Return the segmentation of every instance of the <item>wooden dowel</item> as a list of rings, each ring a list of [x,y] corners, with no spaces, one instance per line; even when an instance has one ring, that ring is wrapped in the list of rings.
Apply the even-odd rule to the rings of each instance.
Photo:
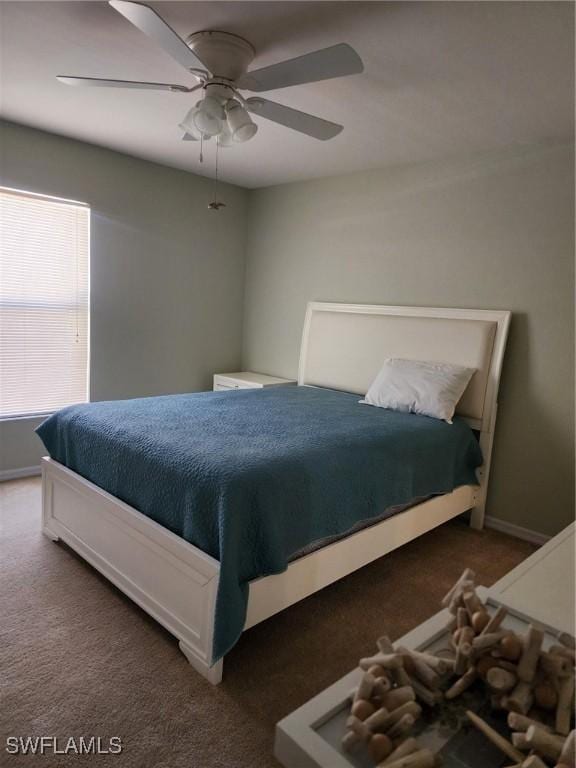
[[[465,691],[475,680],[477,677],[477,672],[474,667],[470,667],[467,672],[452,685],[444,694],[446,699],[451,699],[455,698]]]
[[[354,695],[354,701],[363,700],[369,700],[372,695],[373,689],[374,689],[375,679],[371,673],[366,672],[362,677]]]
[[[471,625],[472,623],[474,614],[480,612],[485,612],[485,606],[479,598],[474,588],[463,590],[462,598],[468,614]]]
[[[497,650],[501,657],[509,661],[517,662],[521,657],[523,650],[523,642],[515,633],[508,633],[500,642],[498,648],[493,651],[493,655]]]
[[[547,765],[536,755],[531,755],[523,762],[521,768],[547,768]]]
[[[475,637],[472,642],[473,649],[477,654],[489,650],[499,644],[502,639],[506,636],[507,632],[505,631],[496,631],[498,632],[488,633]]]
[[[455,674],[462,675],[465,671],[468,665],[472,648],[472,641],[474,637],[474,633],[472,627],[463,627],[460,631],[459,639],[456,651],[456,656],[454,670]]]
[[[390,727],[386,733],[387,736],[392,739],[397,739],[407,734],[411,729],[415,722],[414,716],[410,714],[406,714]]]
[[[381,697],[391,690],[392,686],[391,682],[387,676],[378,677],[375,681],[373,695]]]
[[[368,750],[373,760],[378,763],[387,758],[393,752],[393,745],[391,739],[385,734],[378,733],[372,736],[368,745]]]
[[[521,750],[529,751],[531,748],[527,741],[526,732],[514,732],[511,736],[511,740],[514,747]]]
[[[364,722],[367,727],[373,732],[387,729],[390,716],[390,712],[384,707],[382,707],[367,718]]]
[[[539,662],[541,670],[549,676],[554,678],[565,677],[570,675],[573,669],[573,664],[570,658],[564,655],[558,654],[554,654],[546,652],[541,652]]]
[[[530,625],[526,636],[524,649],[518,664],[518,676],[520,680],[526,683],[531,683],[534,679],[544,635],[543,631],[533,625]]]
[[[487,684],[496,692],[501,693],[506,693],[512,690],[516,686],[517,679],[515,674],[499,667],[495,666],[488,670],[486,677]]]
[[[507,719],[508,726],[514,731],[527,731],[530,726],[534,726],[539,727],[551,733],[551,728],[535,720],[517,712],[509,712]]]
[[[469,626],[470,624],[468,613],[465,607],[458,607],[456,615],[456,625],[458,629],[460,629],[466,626]]]
[[[526,739],[530,747],[536,752],[543,757],[552,760],[557,760],[561,753],[565,743],[565,739],[560,736],[550,733],[537,726],[530,726],[526,733]]]
[[[491,616],[489,621],[485,628],[482,630],[481,634],[488,634],[493,632],[497,630],[501,625],[508,612],[507,608],[503,606],[499,606],[496,612]]]
[[[404,656],[404,667],[411,676],[417,678],[427,687],[431,689],[436,689],[440,687],[440,677],[428,664],[405,647],[400,647],[396,650]]]
[[[442,599],[441,602],[442,607],[447,607],[451,601],[456,591],[461,584],[466,581],[474,582],[475,578],[475,574],[470,568],[466,568],[461,575],[448,592]]]
[[[360,659],[359,665],[362,669],[367,670],[372,666],[377,665],[381,666],[386,670],[396,669],[403,666],[403,660],[401,655],[397,653],[386,654],[378,653],[373,656]]]
[[[402,718],[406,714],[410,714],[416,719],[419,717],[422,711],[421,707],[414,701],[409,701],[389,713],[384,707],[380,709],[364,721],[364,724],[373,731],[385,731]]]
[[[417,699],[421,701],[430,707],[435,706],[442,700],[442,694],[439,690],[433,691],[425,686],[418,680],[411,678],[411,685]]]
[[[576,761],[576,731],[573,729],[566,739],[559,757],[559,763],[568,766],[573,767]]]
[[[506,706],[510,711],[519,712],[525,716],[530,709],[533,702],[533,696],[531,686],[527,683],[520,681],[507,698]]]
[[[389,764],[414,752],[417,750],[417,743],[415,739],[410,737],[405,740],[391,753],[389,757],[379,764],[376,768],[388,768]]]
[[[372,734],[372,732],[365,722],[360,720],[354,716],[348,717],[348,719],[346,724],[349,730],[353,732],[357,739],[361,741],[368,741]]]
[[[444,674],[453,669],[454,664],[453,660],[437,656],[430,653],[414,650],[410,650],[410,655],[423,661],[436,672],[441,675]]]
[[[394,681],[398,687],[403,687],[412,685],[411,679],[406,671],[403,666],[396,668],[389,671]]]
[[[467,581],[465,581],[458,587],[453,596],[448,606],[447,607],[448,611],[454,615],[456,614],[459,607],[463,607],[463,594],[464,590],[474,588],[474,583]]]
[[[400,706],[410,701],[415,701],[416,695],[413,687],[411,686],[404,686],[393,689],[388,692],[381,697],[382,706],[391,711],[395,710]]]
[[[350,714],[354,716],[363,721],[373,714],[376,710],[376,708],[372,702],[367,700],[359,699],[353,703],[350,712]]]
[[[555,727],[557,732],[565,736],[569,734],[570,730],[571,712],[574,697],[575,683],[574,673],[560,680],[558,686],[558,699],[556,713]]]
[[[394,653],[394,648],[392,643],[390,639],[386,634],[377,639],[376,643],[378,648],[381,653],[385,654],[389,654]]]
[[[517,763],[524,761],[524,755],[509,742],[483,720],[472,711],[467,710],[466,715],[476,728],[482,732],[497,748]]]
[[[533,691],[535,706],[545,710],[556,710],[558,701],[558,697],[556,685],[556,681],[549,678],[545,682],[539,683],[533,687]]]
[[[487,611],[484,609],[478,611],[474,613],[471,619],[471,624],[476,633],[480,633],[487,625],[489,623],[490,617]]]

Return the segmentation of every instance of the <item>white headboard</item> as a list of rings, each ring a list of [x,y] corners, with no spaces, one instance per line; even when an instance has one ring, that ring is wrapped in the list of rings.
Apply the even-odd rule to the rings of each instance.
[[[471,367],[476,371],[456,410],[475,429],[491,432],[496,414],[496,402],[503,357],[511,313],[507,311],[427,308],[309,302],[306,313],[300,357],[298,383],[346,391],[364,395],[386,358],[391,357],[448,362]]]

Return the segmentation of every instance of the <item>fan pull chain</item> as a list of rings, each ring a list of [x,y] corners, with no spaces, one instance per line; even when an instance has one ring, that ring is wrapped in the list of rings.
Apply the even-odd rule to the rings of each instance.
[[[215,167],[214,188],[214,200],[207,205],[210,210],[218,210],[223,207],[226,207],[225,203],[218,200],[218,167],[219,153],[220,141],[217,136],[216,141]]]
[[[214,200],[217,200],[218,182],[218,167],[219,153],[220,141],[218,135],[216,138],[215,167],[215,171],[214,192]]]

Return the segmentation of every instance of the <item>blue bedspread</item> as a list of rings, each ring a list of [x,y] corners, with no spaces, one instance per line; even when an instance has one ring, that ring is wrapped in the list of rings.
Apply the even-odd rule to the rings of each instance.
[[[284,387],[267,389],[188,394],[69,406],[47,419],[37,430],[51,457],[127,503],[221,562],[212,660],[223,656],[237,641],[245,621],[249,579],[286,570],[291,555],[315,541],[347,531],[360,521],[378,516],[389,507],[410,502],[413,498],[448,492],[458,486],[476,482],[475,469],[482,463],[481,452],[471,429],[459,418],[452,425],[424,416],[389,411],[359,403],[357,395],[305,387]]]

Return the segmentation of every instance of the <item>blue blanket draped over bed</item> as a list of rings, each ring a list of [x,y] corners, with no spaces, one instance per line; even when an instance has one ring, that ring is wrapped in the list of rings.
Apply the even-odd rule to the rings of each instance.
[[[466,423],[456,418],[453,425],[419,415],[394,412],[358,403],[357,395],[307,387],[283,387],[270,389],[188,394],[69,406],[46,420],[37,430],[51,457],[137,509],[221,562],[212,660],[223,656],[237,641],[245,621],[249,579],[286,570],[291,555],[315,541],[346,532],[359,522],[381,515],[390,506],[408,503],[417,497],[448,492],[460,485],[476,482],[475,471],[483,459],[476,439]]]

